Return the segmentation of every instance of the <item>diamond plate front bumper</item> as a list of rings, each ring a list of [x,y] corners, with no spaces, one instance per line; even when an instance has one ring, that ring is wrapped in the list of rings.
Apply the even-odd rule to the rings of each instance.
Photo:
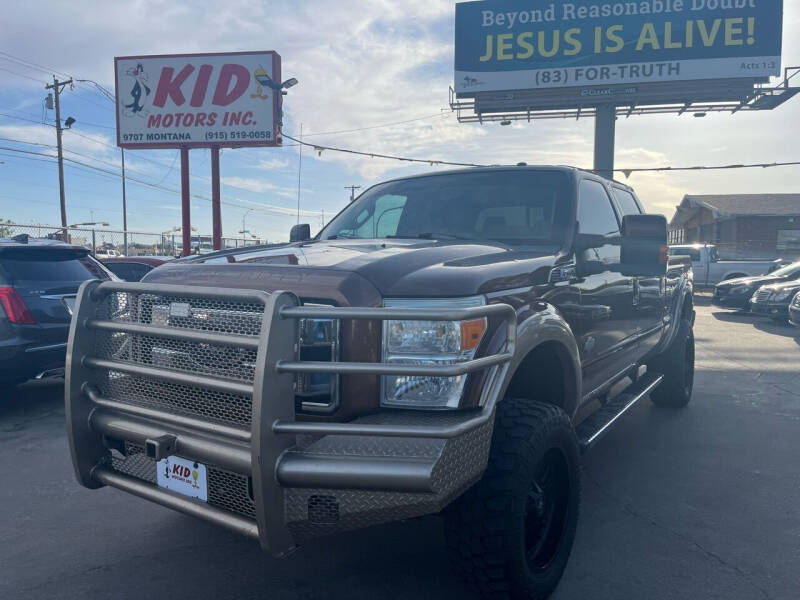
[[[310,537],[437,512],[479,479],[487,463],[495,408],[514,349],[517,316],[509,305],[494,305],[463,309],[421,309],[302,307],[292,293],[94,281],[82,285],[74,312],[67,355],[66,413],[72,457],[78,481],[89,489],[109,485],[258,539],[265,551],[281,555]],[[462,320],[489,317],[506,330],[503,350],[456,365],[430,366],[371,363],[318,363],[297,361],[297,321],[304,318],[361,319]],[[347,423],[295,421],[293,384],[297,373],[319,372],[349,374],[455,376],[483,370],[487,372],[479,409],[466,412],[385,411]],[[155,461],[171,454],[205,463],[209,470],[209,498],[206,504],[154,486]],[[179,347],[185,355],[196,353],[219,358],[201,370],[194,361],[164,365],[158,359],[153,340]]]

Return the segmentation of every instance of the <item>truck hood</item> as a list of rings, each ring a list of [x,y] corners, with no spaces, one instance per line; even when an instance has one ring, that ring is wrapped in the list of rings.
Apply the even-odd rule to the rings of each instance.
[[[223,253],[175,261],[157,268],[145,277],[148,282],[165,282],[253,288],[266,290],[287,289],[306,297],[315,286],[326,287],[335,280],[337,288],[346,292],[346,280],[368,282],[383,297],[450,297],[474,295],[545,283],[556,260],[554,248],[535,248],[519,249],[492,242],[418,240],[332,240],[288,245],[249,252]],[[248,285],[230,285],[244,279]],[[322,290],[311,296],[323,297]],[[295,289],[299,284],[304,290]]]

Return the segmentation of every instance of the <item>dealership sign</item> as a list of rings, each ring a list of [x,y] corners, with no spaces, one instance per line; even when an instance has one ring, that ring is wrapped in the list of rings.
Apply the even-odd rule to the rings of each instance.
[[[281,144],[278,128],[281,103],[280,79],[280,56],[274,52],[234,53],[120,57],[115,59],[118,145],[127,148],[144,148],[274,146]]]
[[[460,96],[490,91],[597,86],[734,78],[743,79],[763,79],[781,72],[783,0],[652,0],[626,1],[576,0],[572,2],[549,2],[542,0],[488,0],[456,4],[455,90]]]

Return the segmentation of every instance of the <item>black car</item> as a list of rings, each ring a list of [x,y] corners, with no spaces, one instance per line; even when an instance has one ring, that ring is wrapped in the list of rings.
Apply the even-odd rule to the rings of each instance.
[[[800,328],[800,292],[795,295],[794,299],[789,308],[789,319],[790,323]]]
[[[750,301],[750,307],[753,314],[768,316],[774,320],[786,322],[789,317],[789,307],[792,303],[795,296],[800,290],[800,280],[796,280],[763,286],[757,290]]]
[[[800,262],[795,262],[766,275],[738,278],[725,281],[715,286],[714,294],[712,298],[712,304],[719,307],[743,310],[749,310],[750,306],[749,301],[760,287],[768,284],[779,283],[800,279]]]
[[[125,281],[140,281],[148,272],[172,259],[165,257],[113,257],[101,260],[102,264],[119,278]]]
[[[88,249],[52,240],[36,239],[24,235],[9,239],[0,237],[0,385],[11,385],[30,379],[63,374],[68,334],[72,308],[79,285],[87,279],[111,280],[114,276],[89,255]]]

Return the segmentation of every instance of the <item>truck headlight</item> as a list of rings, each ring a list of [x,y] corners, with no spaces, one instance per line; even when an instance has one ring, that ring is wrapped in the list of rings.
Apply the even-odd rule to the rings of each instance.
[[[434,365],[448,365],[472,360],[487,328],[486,318],[464,321],[430,321],[388,320],[383,323],[383,362],[393,364]],[[382,381],[382,392],[381,405],[389,407],[434,409],[455,408],[459,406],[467,375],[451,377],[409,376],[383,376]],[[486,305],[483,296],[452,299],[386,299],[385,307],[422,308],[462,308]]]

